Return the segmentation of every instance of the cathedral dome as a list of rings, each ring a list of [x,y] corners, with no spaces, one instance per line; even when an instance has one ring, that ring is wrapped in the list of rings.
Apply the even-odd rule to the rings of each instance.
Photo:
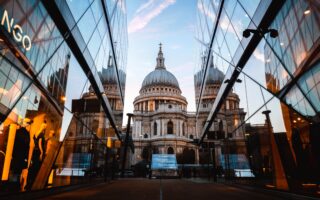
[[[207,84],[221,84],[224,79],[225,76],[223,72],[218,69],[218,68],[214,66],[213,62],[213,58],[212,57],[210,64],[207,76],[206,83]],[[201,85],[202,80],[204,72],[204,69],[200,69],[202,70],[195,74],[195,77],[196,85],[200,87]]]
[[[213,66],[210,66],[209,71],[209,72],[206,82],[208,83],[206,84],[221,83],[223,80],[225,75],[224,75],[222,71],[221,71],[217,68]]]
[[[170,86],[174,87],[179,88],[179,84],[175,76],[170,72],[165,69],[155,69],[155,70],[151,72],[147,75],[143,81],[142,86],[142,88],[149,87],[147,86],[161,85]]]
[[[107,68],[102,67],[102,69],[100,73],[99,71],[99,75],[103,85],[112,85],[112,84],[116,85],[118,81],[117,80],[116,68],[115,68],[113,63],[112,61],[112,57],[110,54],[108,60],[108,64]],[[118,72],[119,73],[119,77],[122,87],[124,86],[122,82],[124,82],[121,80],[125,80],[125,77],[126,75],[124,71],[120,69]]]
[[[167,71],[165,66],[164,63],[164,59],[161,47],[161,43],[157,59],[157,64],[155,70],[151,72],[144,78],[141,89],[151,86],[159,85],[164,86],[169,86],[174,87],[180,90],[179,84],[176,78],[171,72]]]

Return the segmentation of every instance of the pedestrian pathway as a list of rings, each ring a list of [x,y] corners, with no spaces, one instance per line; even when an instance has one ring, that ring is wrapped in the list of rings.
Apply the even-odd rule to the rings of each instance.
[[[136,200],[157,200],[161,199],[166,200],[206,200],[235,199],[258,200],[273,200],[284,199],[278,197],[241,189],[221,184],[217,184],[213,183],[209,184],[203,180],[203,183],[199,180],[166,179],[162,180],[162,196],[160,196],[160,179],[121,179],[110,183],[105,183],[93,186],[59,194],[53,196],[42,198],[45,199],[50,199],[54,200],[63,199],[92,199],[96,200],[100,199],[121,200],[125,199]]]

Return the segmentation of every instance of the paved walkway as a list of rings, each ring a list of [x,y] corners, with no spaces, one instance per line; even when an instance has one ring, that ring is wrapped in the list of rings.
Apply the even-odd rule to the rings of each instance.
[[[208,200],[236,199],[257,200],[277,200],[281,198],[273,196],[245,190],[221,184],[208,183],[190,180],[172,179],[163,180],[155,179],[151,180],[147,179],[125,179],[121,180],[117,180],[113,182],[100,184],[85,188],[78,189],[70,192],[65,192],[52,196],[43,198],[56,200],[59,199],[92,199],[96,200],[100,199],[121,200]],[[161,190],[162,192],[162,199],[161,196]]]

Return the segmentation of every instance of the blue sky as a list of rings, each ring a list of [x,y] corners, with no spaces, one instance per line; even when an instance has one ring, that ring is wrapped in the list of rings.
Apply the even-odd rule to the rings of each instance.
[[[188,111],[195,111],[195,107],[194,86],[193,77],[197,56],[196,42],[194,38],[195,34],[194,32],[196,21],[196,0],[133,0],[128,0],[127,5],[128,35],[129,39],[127,74],[126,86],[125,107],[124,113],[133,112],[133,100],[139,93],[144,77],[155,68],[157,55],[160,41],[163,45],[163,51],[165,59],[165,64],[168,70],[174,74],[178,80],[182,91],[182,95],[186,97],[188,101]]]

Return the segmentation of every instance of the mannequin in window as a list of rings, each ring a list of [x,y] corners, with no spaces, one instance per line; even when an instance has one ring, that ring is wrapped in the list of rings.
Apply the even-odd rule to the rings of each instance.
[[[35,134],[33,137],[35,147],[34,145],[34,147],[32,159],[33,163],[37,162],[38,161],[42,162],[43,159],[45,154],[45,130],[47,126],[46,122],[45,122],[41,124],[40,128]]]
[[[32,154],[31,165],[29,171],[28,186],[26,187],[30,190],[33,183],[40,168],[45,155],[45,130],[47,126],[46,122],[44,121],[41,125],[38,131],[34,134],[33,138],[34,146]]]
[[[30,134],[27,128],[31,123],[31,120],[27,118],[26,117],[23,121],[21,126],[16,132],[13,151],[12,156],[11,167],[13,174],[18,177],[17,178],[18,184],[20,191],[24,191],[25,189],[26,182],[28,170],[28,159],[30,144]]]
[[[53,144],[53,143],[57,141],[55,137],[55,133],[54,130],[50,130],[48,139],[47,139],[45,143],[46,145],[45,151],[46,149],[45,155],[47,155],[51,150],[52,152]]]

